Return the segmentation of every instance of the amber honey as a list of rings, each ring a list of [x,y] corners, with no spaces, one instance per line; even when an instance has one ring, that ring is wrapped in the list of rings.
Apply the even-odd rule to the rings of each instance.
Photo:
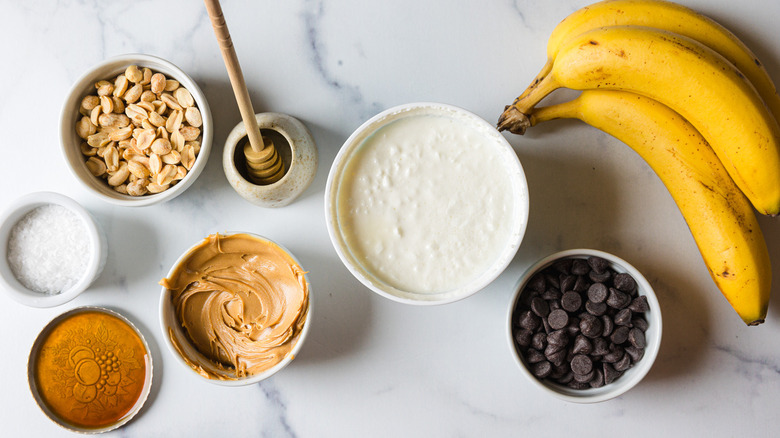
[[[104,309],[84,308],[69,313],[54,321],[42,332],[33,348],[29,370],[31,387],[44,411],[57,422],[67,427],[83,430],[99,430],[122,424],[137,411],[149,390],[151,360],[145,343],[134,327],[118,315]]]

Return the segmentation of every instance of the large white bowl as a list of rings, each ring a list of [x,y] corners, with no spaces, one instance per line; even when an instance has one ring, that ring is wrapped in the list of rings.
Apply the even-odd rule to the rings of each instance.
[[[127,54],[108,59],[92,67],[76,81],[64,103],[61,114],[60,133],[62,150],[68,166],[75,177],[93,194],[110,203],[123,206],[145,206],[167,201],[179,195],[192,185],[205,167],[212,147],[213,127],[212,117],[206,97],[194,80],[172,63],[157,57],[141,54]],[[76,133],[75,128],[76,121],[82,116],[79,112],[81,101],[86,95],[94,92],[94,84],[100,80],[111,80],[131,65],[149,68],[156,72],[164,73],[167,78],[175,79],[191,93],[201,114],[203,122],[201,129],[201,148],[194,164],[185,177],[175,185],[162,192],[138,197],[118,193],[103,180],[91,174],[85,164],[85,159],[79,147],[83,141]]]
[[[507,312],[506,329],[511,354],[522,372],[537,389],[563,400],[578,403],[595,403],[610,400],[623,394],[638,384],[651,369],[660,349],[662,334],[662,320],[660,307],[656,296],[650,284],[638,270],[626,261],[614,255],[601,251],[589,249],[573,249],[558,252],[543,258],[528,268],[518,281]],[[591,256],[600,257],[608,261],[615,272],[631,274],[637,284],[638,294],[646,296],[650,309],[644,315],[648,323],[648,328],[645,333],[646,345],[642,359],[640,360],[611,383],[598,388],[582,389],[575,389],[547,380],[541,380],[533,375],[515,344],[512,325],[515,308],[525,287],[535,274],[550,266],[558,260],[570,258],[586,259]]]
[[[193,362],[211,369],[215,368],[209,365],[212,361],[206,357],[193,346],[183,329],[176,314],[171,298],[171,291],[162,286],[159,308],[159,315],[163,340],[178,363],[198,378],[217,385],[233,387],[254,384],[269,378],[285,368],[298,354],[303,345],[311,327],[312,309],[312,289],[307,272],[305,277],[309,292],[308,299],[308,306],[306,320],[295,344],[290,351],[279,363],[263,372],[236,379],[229,375],[225,380],[204,376],[191,367],[183,355]],[[276,245],[285,252],[301,267],[299,260],[286,248],[273,240],[251,233],[240,233],[226,232],[219,235],[226,236],[237,234],[246,234],[260,240],[270,242]],[[182,254],[172,266],[167,275],[169,278],[177,269],[202,242],[200,241],[193,245]],[[181,351],[176,347],[181,346]],[[171,338],[175,336],[175,341]]]
[[[33,307],[51,307],[60,305],[73,299],[84,291],[95,281],[102,271],[106,261],[107,251],[107,244],[105,236],[100,226],[86,209],[72,199],[62,194],[51,192],[37,192],[20,197],[11,204],[2,215],[2,224],[0,224],[0,285],[12,298],[21,303]],[[47,294],[31,290],[21,284],[14,275],[8,261],[8,243],[13,226],[27,214],[36,208],[52,204],[59,205],[68,209],[72,212],[83,222],[86,232],[90,254],[86,270],[80,280],[68,289],[56,294]]]
[[[502,273],[516,254],[524,235],[528,218],[528,190],[525,175],[517,155],[504,137],[492,125],[476,115],[461,108],[445,104],[424,102],[402,105],[385,110],[368,120],[353,132],[343,145],[334,160],[327,180],[325,192],[325,211],[326,223],[330,238],[338,256],[353,276],[369,289],[382,296],[401,303],[419,305],[431,305],[449,303],[468,297],[484,288]],[[339,216],[339,196],[347,166],[365,142],[378,131],[389,124],[404,118],[430,115],[451,119],[454,123],[466,125],[475,129],[497,148],[504,163],[495,167],[505,169],[513,192],[514,211],[511,237],[507,239],[501,252],[490,263],[489,267],[472,280],[451,290],[429,293],[402,289],[383,280],[360,260],[346,238],[344,226]],[[473,237],[464,231],[462,240],[466,241]]]

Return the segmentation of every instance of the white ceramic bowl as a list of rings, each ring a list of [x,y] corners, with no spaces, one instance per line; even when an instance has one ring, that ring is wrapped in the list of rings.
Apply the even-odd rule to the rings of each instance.
[[[67,164],[74,176],[91,192],[100,198],[110,203],[123,206],[143,206],[155,204],[169,200],[179,195],[191,186],[205,167],[212,147],[213,127],[212,116],[205,95],[194,81],[180,69],[168,61],[153,56],[141,54],[127,54],[108,59],[92,67],[75,82],[62,108],[60,128],[61,147]],[[94,93],[94,84],[100,80],[111,80],[131,65],[149,68],[156,72],[164,73],[167,78],[174,79],[190,91],[202,116],[203,124],[201,128],[201,148],[194,165],[183,179],[173,186],[163,192],[136,197],[118,193],[103,180],[92,175],[85,165],[85,157],[81,154],[80,146],[83,141],[76,133],[75,128],[76,121],[81,117],[79,110],[82,99],[88,94]]]
[[[340,149],[331,167],[325,188],[325,216],[330,239],[340,259],[355,278],[375,293],[398,302],[417,305],[433,305],[453,302],[470,296],[485,287],[501,274],[516,254],[524,235],[527,223],[529,199],[526,178],[518,157],[506,139],[490,124],[483,119],[461,108],[439,103],[413,103],[390,108],[369,119],[353,132]],[[418,278],[406,275],[410,270],[396,269],[391,281],[389,275],[380,274],[379,263],[369,263],[352,242],[362,242],[361,237],[348,235],[355,227],[350,225],[349,200],[345,193],[355,187],[364,191],[368,185],[352,176],[350,166],[359,156],[364,145],[388,134],[383,129],[395,123],[411,121],[412,125],[404,125],[402,136],[407,135],[409,142],[417,141],[423,136],[430,136],[432,131],[449,136],[453,130],[443,129],[439,123],[442,119],[476,146],[474,150],[489,152],[495,161],[476,159],[482,172],[500,174],[509,194],[505,206],[510,212],[507,216],[508,230],[493,248],[472,264],[462,263],[466,270],[477,264],[483,265],[461,281],[441,282],[442,286],[420,286]],[[412,254],[420,248],[413,249],[417,241],[403,242],[405,235],[425,236],[418,241],[431,241],[431,237],[446,229],[446,240],[467,242],[475,240],[475,231],[490,228],[497,222],[481,218],[481,212],[448,220],[452,223],[474,221],[463,227],[448,225],[444,227],[416,220],[437,208],[430,205],[422,205],[414,215],[404,211],[400,214],[382,212],[380,232],[390,235],[392,227],[399,238],[387,238],[385,248],[392,245],[395,252]],[[429,184],[432,189],[416,194],[410,201],[412,205],[421,197],[435,192],[435,199],[445,199],[443,187],[457,182],[436,172],[436,166],[419,186]],[[413,157],[408,162],[401,158],[382,160],[402,168],[394,178],[398,181],[404,181],[403,172],[414,172],[416,168],[426,168],[427,158]],[[437,260],[430,264],[436,270],[450,263],[449,250],[435,249],[441,241],[430,242],[431,249],[424,255]],[[395,192],[394,182],[384,183],[378,191],[385,194],[389,203],[407,196]],[[444,158],[438,166],[457,166],[474,163],[472,155],[466,154],[464,158]],[[467,196],[484,191],[491,194],[491,189],[477,182],[464,190],[474,189]],[[391,146],[384,143],[370,147],[374,150],[389,150],[407,140],[400,140]],[[415,131],[418,122],[426,124],[426,128]]]
[[[574,249],[558,252],[543,258],[528,268],[518,281],[508,309],[506,325],[510,351],[523,374],[541,391],[569,402],[582,403],[594,403],[609,400],[622,395],[640,382],[650,370],[660,349],[662,334],[662,319],[658,300],[651,286],[642,274],[626,261],[614,255],[601,251],[589,249]],[[646,345],[644,357],[611,383],[598,388],[575,389],[547,380],[541,380],[532,374],[515,343],[512,325],[515,308],[525,287],[536,273],[550,266],[559,259],[576,258],[586,259],[591,256],[600,257],[608,261],[615,272],[631,274],[637,284],[638,294],[646,296],[650,309],[644,315],[649,327],[645,333]]]
[[[291,351],[276,365],[263,372],[237,379],[226,373],[226,379],[211,378],[203,375],[193,368],[182,355],[186,356],[189,360],[214,372],[218,372],[211,364],[211,360],[207,358],[195,348],[182,328],[172,303],[170,290],[162,286],[159,308],[159,314],[163,340],[176,361],[199,378],[217,385],[233,387],[254,384],[269,378],[287,366],[298,354],[303,345],[311,326],[312,310],[312,289],[307,272],[305,277],[308,288],[308,306],[306,320]],[[260,240],[270,242],[276,245],[284,251],[301,267],[299,260],[286,248],[273,240],[251,233],[242,233],[227,232],[218,234],[225,236],[236,234],[246,234]],[[183,253],[172,266],[166,277],[170,277],[174,272],[203,241],[199,241]],[[175,336],[175,342],[170,338]],[[176,347],[181,346],[181,351]]]
[[[106,262],[107,244],[105,236],[100,226],[89,212],[74,200],[64,195],[52,192],[37,192],[20,197],[11,204],[3,214],[0,229],[0,285],[13,298],[19,302],[32,307],[53,307],[70,301],[87,289],[101,273]],[[17,222],[30,212],[38,207],[52,204],[59,205],[68,209],[81,219],[85,227],[90,254],[86,270],[81,278],[74,285],[58,294],[47,294],[31,290],[24,286],[14,275],[8,261],[8,244],[11,233]]]

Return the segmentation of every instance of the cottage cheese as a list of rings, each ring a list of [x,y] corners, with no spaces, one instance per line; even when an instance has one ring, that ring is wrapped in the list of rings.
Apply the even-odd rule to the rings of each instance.
[[[487,135],[486,128],[451,115],[429,111],[397,118],[367,137],[351,156],[338,185],[337,202],[338,226],[353,258],[376,279],[402,291],[418,294],[438,294],[454,291],[475,280],[492,268],[501,257],[507,258],[506,247],[524,230],[525,218],[526,192],[517,189],[517,174],[522,172],[512,150],[501,145],[495,134]]]

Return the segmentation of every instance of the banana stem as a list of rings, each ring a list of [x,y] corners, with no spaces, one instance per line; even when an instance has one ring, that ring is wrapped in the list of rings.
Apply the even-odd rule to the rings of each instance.
[[[570,119],[574,118],[579,119],[580,105],[580,101],[579,97],[570,101],[543,107],[539,107],[532,109],[529,115],[529,120],[530,126],[534,126],[539,123],[559,119]]]
[[[553,67],[554,59],[552,58],[548,58],[545,64],[537,75],[531,83],[523,92],[520,96],[515,99],[515,103],[520,100],[524,100],[535,88],[537,88],[540,82],[549,75]]]
[[[506,107],[499,119],[498,126],[499,131],[508,130],[513,133],[523,135],[525,131],[531,125],[528,119],[528,115],[532,108],[548,95],[561,86],[550,73],[548,74],[539,81],[534,83],[520,96],[514,101],[513,105]],[[552,68],[551,62],[549,67]]]

